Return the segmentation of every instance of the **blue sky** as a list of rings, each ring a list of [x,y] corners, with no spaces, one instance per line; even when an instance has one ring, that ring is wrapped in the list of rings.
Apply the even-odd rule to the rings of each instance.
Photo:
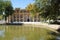
[[[11,0],[12,4],[13,7],[16,8],[20,8],[24,9],[27,5],[34,2],[33,0]]]

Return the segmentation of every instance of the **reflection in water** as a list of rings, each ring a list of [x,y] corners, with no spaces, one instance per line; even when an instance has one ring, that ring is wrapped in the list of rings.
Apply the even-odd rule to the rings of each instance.
[[[44,37],[40,37],[40,40],[44,40]]]
[[[50,34],[55,36],[55,40],[60,40],[60,33],[50,32]]]
[[[0,37],[4,37],[5,35],[4,36],[5,32],[4,30],[0,30]]]
[[[24,36],[20,36],[22,37],[14,37],[14,39],[12,40],[26,40],[26,37]]]
[[[23,26],[16,26],[16,25],[13,25],[11,26],[11,25],[2,27],[2,26],[0,27],[0,40],[2,39],[2,40],[27,40],[28,39],[28,40],[32,40],[33,39],[33,40],[37,40],[38,39],[38,40],[45,40],[51,37],[46,37],[46,36],[51,36],[52,37],[50,34],[47,33],[51,31],[48,31],[45,29],[40,28],[39,27],[37,28],[37,27],[35,27],[33,28],[32,26],[29,25],[29,27],[27,25],[26,26],[24,25]],[[1,38],[2,36],[3,38]],[[23,35],[21,36],[21,35]],[[33,29],[34,29],[34,30]],[[6,35],[5,35],[6,34]],[[36,36],[35,36],[36,35]],[[37,38],[36,38],[37,37]]]
[[[56,40],[60,40],[60,36],[58,36],[57,35]]]

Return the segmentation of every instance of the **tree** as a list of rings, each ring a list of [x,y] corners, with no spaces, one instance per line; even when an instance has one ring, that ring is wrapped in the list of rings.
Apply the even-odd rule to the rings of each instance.
[[[7,1],[3,0],[0,0],[0,12],[2,12],[6,9],[4,8],[8,6],[12,3],[10,1],[6,0]]]
[[[55,17],[54,19],[57,19],[58,16],[60,16],[60,9],[59,11],[60,7],[59,4],[60,6],[60,0],[52,0],[51,2],[51,4],[52,10],[50,11],[54,13],[52,15],[56,16]],[[52,17],[52,18],[53,18],[54,17]]]
[[[43,15],[43,12],[45,14],[46,10],[45,12],[46,7],[44,7],[50,3],[48,0],[35,0],[35,3],[38,8],[40,17],[40,20],[44,20],[43,19],[45,20],[45,15]],[[49,3],[48,4],[48,2],[49,2]]]
[[[7,18],[8,16],[13,14],[13,8],[10,4],[9,6],[5,7],[5,18],[6,20],[6,16]]]
[[[2,14],[3,10],[3,0],[0,0],[0,16]]]
[[[51,5],[49,6],[48,4],[49,8],[48,9],[47,7],[47,12],[49,12],[49,14],[48,13],[45,14],[48,14],[47,17],[51,19],[56,20],[59,15],[60,17],[59,8],[59,4],[60,4],[59,0],[51,0]],[[50,11],[48,11],[49,10],[50,8]],[[45,8],[45,10],[46,10],[46,9]]]
[[[37,6],[34,4],[29,4],[26,8],[31,14],[33,18],[33,23],[34,21],[34,17],[38,11],[39,11]]]
[[[13,8],[10,0],[0,0],[0,12],[3,16],[3,12],[5,12],[5,20],[7,16],[12,15],[13,11]]]
[[[40,8],[41,10],[41,14],[39,15],[46,19],[53,19],[53,20],[57,19],[58,16],[60,16],[60,10],[59,12],[60,6],[59,7],[60,3],[60,0],[48,0],[47,2],[46,0],[46,5],[43,1],[43,3],[41,3],[43,6],[44,7]],[[38,2],[39,4],[40,2],[41,1]],[[37,1],[39,0],[35,0]],[[44,3],[45,5],[43,5]]]

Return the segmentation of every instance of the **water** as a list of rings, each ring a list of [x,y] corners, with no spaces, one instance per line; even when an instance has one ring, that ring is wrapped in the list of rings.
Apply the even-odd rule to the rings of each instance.
[[[26,40],[26,37],[24,36],[20,36],[22,37],[14,37],[13,40]]]
[[[53,37],[49,34],[48,33],[48,32],[52,32],[48,30],[48,31],[45,29],[37,27],[34,27],[34,32],[33,30],[33,26],[27,25],[29,26],[25,25],[27,26],[23,25],[22,26],[10,25],[6,26],[8,25],[4,26],[6,25],[2,26],[0,26],[0,40],[45,40],[51,37],[46,37],[49,36]]]
[[[5,35],[5,31],[4,30],[0,30],[0,37],[4,37]]]
[[[57,35],[56,40],[60,40],[60,36],[58,36]]]
[[[40,37],[40,40],[44,40],[44,37]]]

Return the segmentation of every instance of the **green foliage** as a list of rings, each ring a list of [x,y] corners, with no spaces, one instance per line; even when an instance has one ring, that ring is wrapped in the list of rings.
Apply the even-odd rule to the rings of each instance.
[[[7,16],[12,15],[13,11],[12,9],[14,8],[10,5],[6,7],[5,10],[5,15]]]
[[[5,12],[8,8],[9,6],[9,10],[14,10],[13,9],[13,8],[10,1],[8,0],[0,0],[0,13],[3,13],[4,10]],[[7,9],[6,10],[6,8],[7,8]],[[11,8],[12,9],[10,9],[10,8]]]
[[[26,8],[30,13],[31,11],[32,16],[33,15],[34,17],[35,13],[39,12],[38,8],[34,2],[33,4],[29,4]]]
[[[0,0],[0,16],[2,14],[3,6],[3,0]]]
[[[40,16],[42,16],[43,18],[45,18],[45,19],[53,19],[54,20],[57,19],[58,16],[60,16],[60,10],[59,9],[60,9],[60,6],[59,6],[60,5],[60,0],[40,0],[40,1],[39,0],[36,0],[37,3],[39,3],[39,5],[41,5],[39,9],[42,10],[40,11]],[[42,2],[41,1],[42,1]],[[38,6],[38,5],[37,6]]]
[[[0,0],[0,16],[2,13],[2,16],[4,11],[5,13],[5,18],[10,15],[12,15],[13,11],[13,8],[10,0]]]

